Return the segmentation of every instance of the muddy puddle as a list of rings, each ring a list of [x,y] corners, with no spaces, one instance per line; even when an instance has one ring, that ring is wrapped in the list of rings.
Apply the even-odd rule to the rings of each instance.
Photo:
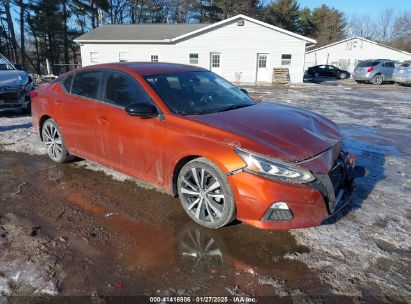
[[[20,153],[0,152],[0,179],[1,203],[0,216],[6,217],[11,214],[28,222],[24,233],[34,238],[42,237],[47,243],[44,250],[56,257],[55,277],[59,293],[63,295],[150,295],[235,295],[293,297],[316,297],[329,294],[329,286],[321,282],[303,263],[286,258],[309,251],[306,247],[299,246],[287,231],[264,231],[239,223],[216,231],[203,228],[192,222],[185,214],[176,198],[158,191],[139,188],[134,181],[117,182],[103,173],[80,168],[74,164],[56,165],[43,156],[32,156]]]

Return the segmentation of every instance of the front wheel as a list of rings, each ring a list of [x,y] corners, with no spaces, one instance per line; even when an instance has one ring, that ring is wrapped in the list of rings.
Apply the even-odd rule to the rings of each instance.
[[[226,225],[235,219],[236,215],[236,209],[234,197],[231,188],[222,171],[217,166],[207,159],[203,158],[198,158],[186,164],[181,170],[178,177],[177,184],[178,193],[181,204],[188,215],[197,223],[208,228],[216,229]]]
[[[349,77],[348,76],[347,73],[343,72],[339,74],[339,78],[341,79],[345,79]]]
[[[62,133],[59,127],[54,120],[50,118],[44,122],[42,129],[42,138],[46,148],[49,156],[52,160],[58,163],[62,163],[70,161],[75,158],[69,154],[64,141]]]

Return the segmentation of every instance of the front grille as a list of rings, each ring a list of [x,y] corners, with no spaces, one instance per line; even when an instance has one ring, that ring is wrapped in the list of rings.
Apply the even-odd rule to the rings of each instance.
[[[342,164],[337,164],[328,174],[333,186],[334,191],[335,195],[338,195],[339,191],[344,187],[346,179],[346,175],[345,168]]]
[[[0,91],[0,103],[13,103],[20,102],[20,93],[16,92],[10,93],[1,93]]]

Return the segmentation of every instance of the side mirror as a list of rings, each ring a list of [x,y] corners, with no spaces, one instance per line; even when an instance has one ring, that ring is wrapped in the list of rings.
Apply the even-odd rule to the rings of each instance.
[[[128,115],[147,119],[148,118],[152,118],[157,117],[159,113],[157,109],[154,105],[145,103],[131,103],[125,107],[125,111],[126,111]]]
[[[246,89],[242,88],[239,89],[245,93],[245,94],[249,95],[249,93]]]

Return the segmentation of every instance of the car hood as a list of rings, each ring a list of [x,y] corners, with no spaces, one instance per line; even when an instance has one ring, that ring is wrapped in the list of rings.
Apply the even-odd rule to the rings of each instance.
[[[342,140],[341,134],[336,124],[328,119],[310,111],[271,102],[262,102],[251,106],[234,110],[210,114],[202,115],[189,116],[190,119],[233,134],[236,140],[231,143],[235,146],[255,152],[271,156],[288,162],[305,160],[318,154],[334,146]],[[225,142],[231,142],[225,139],[221,139]]]
[[[8,87],[21,86],[27,83],[28,79],[28,75],[26,72],[18,70],[8,70],[4,71],[0,71],[0,87]]]

